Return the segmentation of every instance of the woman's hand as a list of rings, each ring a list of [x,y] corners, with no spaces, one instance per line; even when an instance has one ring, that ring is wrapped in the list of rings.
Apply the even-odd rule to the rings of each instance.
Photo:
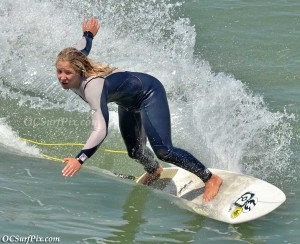
[[[62,171],[63,176],[73,176],[80,170],[81,166],[80,162],[77,159],[73,158],[66,158],[62,161],[65,162],[67,162],[67,164],[63,170]]]
[[[99,24],[98,20],[92,17],[89,20],[87,19],[84,20],[82,27],[83,32],[84,32],[88,31],[92,33],[94,37],[95,37],[97,33],[100,28],[100,24]]]

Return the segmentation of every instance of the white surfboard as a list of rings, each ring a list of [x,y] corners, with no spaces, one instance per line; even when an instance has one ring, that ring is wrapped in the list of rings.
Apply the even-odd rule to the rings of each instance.
[[[209,169],[215,174],[219,175],[224,180],[217,195],[211,202],[203,202],[202,197],[204,190],[204,183],[195,175],[183,169],[176,167],[171,167],[169,168],[165,168],[159,179],[155,181],[151,184],[151,187],[173,195],[182,199],[186,207],[201,215],[220,221],[232,224],[237,224],[253,220],[263,216],[271,212],[281,205],[286,200],[286,196],[280,189],[269,183],[251,176],[223,170],[215,169]],[[138,182],[142,176],[136,181]]]

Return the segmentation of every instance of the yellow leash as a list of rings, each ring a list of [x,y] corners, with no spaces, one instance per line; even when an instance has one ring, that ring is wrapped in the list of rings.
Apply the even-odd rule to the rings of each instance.
[[[34,144],[42,146],[82,146],[85,144],[75,143],[45,143],[39,142],[24,138],[20,138],[20,140],[21,140]],[[132,180],[136,180],[140,178],[135,176],[113,173],[117,176],[121,178]],[[127,154],[127,152],[125,151],[116,150],[112,150],[105,148],[100,148],[98,149],[106,152],[115,153]],[[55,161],[57,161],[63,163],[63,159],[58,158],[54,157],[44,154],[39,154],[44,158],[49,159]]]
[[[24,138],[20,138],[21,140],[34,144],[44,146],[84,146],[84,144],[76,143],[45,143],[39,142]],[[100,148],[97,150],[101,150],[103,151],[112,153],[127,154],[127,152],[125,151],[117,150],[113,150],[105,148]],[[49,157],[51,158],[50,155]]]
[[[39,154],[44,158],[49,159],[55,161],[62,162],[63,164],[63,159],[58,158],[54,157],[44,154]]]

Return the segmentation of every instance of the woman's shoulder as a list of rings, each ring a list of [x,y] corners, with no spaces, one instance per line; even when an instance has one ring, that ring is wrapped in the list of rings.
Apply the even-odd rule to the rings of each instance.
[[[88,84],[100,84],[104,82],[104,78],[101,76],[89,76],[91,77],[87,77],[83,82],[83,89],[85,89],[86,88]]]
[[[87,78],[86,79],[86,83],[88,83],[93,80],[101,80],[105,79],[101,76],[91,76]]]

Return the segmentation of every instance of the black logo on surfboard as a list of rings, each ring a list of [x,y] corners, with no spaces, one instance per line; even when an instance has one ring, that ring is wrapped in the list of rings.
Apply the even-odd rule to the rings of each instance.
[[[249,212],[256,206],[257,202],[257,198],[256,198],[254,193],[248,192],[246,192],[234,202],[234,205],[235,207],[232,213],[231,214],[231,218],[235,218],[239,216],[242,213],[247,213]]]

